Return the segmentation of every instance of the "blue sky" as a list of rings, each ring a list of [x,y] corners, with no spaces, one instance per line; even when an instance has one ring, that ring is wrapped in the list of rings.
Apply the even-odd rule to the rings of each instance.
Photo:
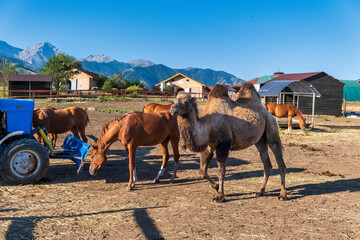
[[[245,80],[249,80],[255,77],[272,73],[279,70],[288,73],[324,71],[338,79],[360,79],[360,0],[243,0],[233,1],[221,0],[217,1],[209,0],[144,0],[110,1],[26,0],[0,0],[0,39],[14,46],[22,48],[41,42],[48,41],[64,52],[75,57],[83,58],[93,54],[103,54],[124,61],[140,58],[163,64],[173,68],[199,67],[225,71]]]

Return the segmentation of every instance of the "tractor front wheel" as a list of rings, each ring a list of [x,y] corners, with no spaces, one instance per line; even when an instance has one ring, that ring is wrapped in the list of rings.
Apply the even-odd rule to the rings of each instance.
[[[47,151],[39,142],[34,139],[30,138],[22,138],[14,141],[7,145],[2,153],[0,158],[1,160],[2,176],[9,181],[20,184],[27,184],[34,183],[38,181],[45,176],[49,166],[49,156]]]

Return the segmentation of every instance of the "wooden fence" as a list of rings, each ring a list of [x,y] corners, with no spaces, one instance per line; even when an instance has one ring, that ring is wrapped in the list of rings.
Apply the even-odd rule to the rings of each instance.
[[[130,98],[144,98],[142,99],[151,98],[160,98],[164,99],[173,98],[176,96],[176,92],[150,91],[133,91],[122,89],[114,89],[112,90],[0,90],[0,98],[16,98],[29,99],[50,98],[54,99],[65,98],[69,98],[73,97],[81,99],[82,98],[109,97]],[[192,96],[203,99],[207,98],[207,93],[190,93]]]

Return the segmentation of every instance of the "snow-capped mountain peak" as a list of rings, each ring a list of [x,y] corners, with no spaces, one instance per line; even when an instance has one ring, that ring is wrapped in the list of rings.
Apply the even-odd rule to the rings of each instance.
[[[24,50],[20,52],[18,57],[22,60],[35,66],[41,68],[48,60],[51,57],[58,54],[64,54],[64,53],[48,42],[44,42],[25,48]]]
[[[114,61],[116,60],[112,58],[104,55],[103,54],[101,55],[91,55],[84,59],[82,59],[90,62],[107,63]]]

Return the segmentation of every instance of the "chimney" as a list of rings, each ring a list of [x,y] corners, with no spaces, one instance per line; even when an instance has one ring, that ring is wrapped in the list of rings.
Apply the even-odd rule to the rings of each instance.
[[[279,72],[275,72],[274,75],[281,75],[285,73],[283,72],[277,71]]]

